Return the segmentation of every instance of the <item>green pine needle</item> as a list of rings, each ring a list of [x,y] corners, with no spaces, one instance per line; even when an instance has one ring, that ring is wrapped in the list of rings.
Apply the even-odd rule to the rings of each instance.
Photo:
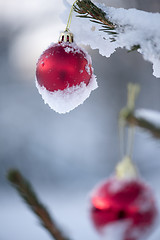
[[[89,0],[78,0],[74,6],[74,11],[78,13],[79,14],[81,14],[77,16],[79,17],[83,17],[90,18],[96,22],[97,23],[102,24],[109,27],[110,29],[114,29],[117,27],[114,24],[107,19],[106,14],[103,10],[99,8]]]

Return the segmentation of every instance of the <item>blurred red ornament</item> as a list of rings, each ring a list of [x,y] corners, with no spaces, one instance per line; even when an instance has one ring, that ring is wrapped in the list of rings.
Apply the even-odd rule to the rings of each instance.
[[[145,183],[141,181],[137,178],[133,179],[119,179],[114,177],[107,180],[97,187],[94,191],[91,197],[91,201],[92,205],[91,210],[91,217],[94,224],[97,230],[101,232],[107,232],[107,227],[115,224],[116,223],[124,223],[122,236],[117,238],[124,240],[136,240],[141,239],[141,237],[145,236],[154,224],[157,215],[157,211],[153,195],[151,189]],[[108,235],[108,239],[111,240],[111,239]],[[115,229],[113,231],[117,230],[115,226]]]

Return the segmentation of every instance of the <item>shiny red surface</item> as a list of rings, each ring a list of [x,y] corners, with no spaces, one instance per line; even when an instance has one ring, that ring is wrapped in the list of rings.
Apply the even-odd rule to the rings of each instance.
[[[91,63],[88,63],[88,62],[86,58],[86,54],[81,50],[77,51],[77,48],[75,48],[69,43],[58,43],[53,45],[49,48],[43,52],[43,53],[40,57],[37,64],[36,74],[37,80],[40,85],[40,86],[44,86],[46,89],[50,91],[63,90],[68,87],[70,87],[78,85],[82,82],[84,82],[87,86],[89,82],[92,75]],[[90,71],[90,73],[87,72],[85,67],[88,64]],[[71,51],[66,53],[65,49],[67,46]]]
[[[142,182],[138,180],[128,180],[122,181],[115,178],[111,178],[106,181],[99,186],[94,192],[91,198],[91,204],[92,202],[91,211],[91,218],[97,230],[100,231],[109,224],[124,220],[130,220],[130,223],[127,228],[124,234],[124,240],[135,240],[139,239],[151,228],[155,221],[157,214],[157,212],[153,195],[149,187]],[[133,236],[133,232],[139,232],[139,236]]]

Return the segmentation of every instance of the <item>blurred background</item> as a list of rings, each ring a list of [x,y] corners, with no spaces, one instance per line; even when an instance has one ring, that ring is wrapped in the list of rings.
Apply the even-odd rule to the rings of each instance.
[[[66,27],[61,17],[65,11],[64,3],[60,0],[30,0],[26,1],[14,0],[0,0],[0,240],[7,240],[14,239],[18,240],[39,239],[48,240],[52,238],[39,224],[37,219],[24,204],[15,191],[6,180],[6,173],[11,168],[19,169],[32,183],[41,200],[46,204],[51,213],[55,217],[62,228],[73,240],[88,239],[96,240],[100,238],[93,228],[89,218],[88,208],[89,204],[89,194],[93,187],[103,179],[109,177],[114,171],[114,167],[120,159],[117,119],[120,109],[126,104],[127,82],[140,83],[141,91],[136,104],[136,108],[146,108],[160,111],[160,79],[156,79],[152,74],[152,65],[145,61],[139,53],[135,52],[128,53],[120,48],[108,59],[99,55],[98,50],[87,49],[92,58],[95,73],[97,77],[99,86],[83,104],[68,114],[60,115],[51,110],[43,101],[35,86],[35,69],[37,60],[41,53],[52,42],[57,42],[60,32]],[[160,191],[159,187],[160,175],[160,141],[154,139],[147,133],[137,128],[134,147],[134,160],[137,165],[142,176],[154,189],[158,206],[160,206]],[[154,0],[108,0],[98,1],[114,7],[135,8],[152,12],[160,12],[160,0]],[[151,240],[160,240],[160,230],[158,226],[149,239]]]

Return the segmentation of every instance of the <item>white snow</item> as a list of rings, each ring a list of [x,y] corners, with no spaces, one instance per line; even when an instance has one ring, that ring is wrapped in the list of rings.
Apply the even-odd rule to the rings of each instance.
[[[85,67],[86,72],[90,75],[91,74],[90,69],[90,68],[87,64]]]
[[[151,190],[149,186],[147,186],[145,182],[144,184],[145,184],[147,188],[147,189],[148,190],[143,192],[143,196],[140,197],[142,198],[138,198],[136,202],[136,205],[137,203],[140,207],[139,212],[144,213],[148,211],[148,210],[152,208],[153,204],[153,202],[151,200],[151,196],[153,196],[152,190]]]
[[[84,102],[90,95],[91,91],[96,89],[98,87],[96,79],[96,76],[93,74],[88,85],[86,86],[87,85],[83,82],[79,85],[71,87],[69,87],[62,91],[63,90],[53,91],[55,92],[50,92],[43,86],[42,88],[38,83],[36,79],[36,86],[40,94],[41,94],[45,104],[48,104],[50,107],[52,109],[59,113],[65,113],[69,112]]]
[[[123,188],[125,183],[127,182],[122,180],[121,181],[116,179],[114,180],[113,178],[113,181],[109,188],[110,192],[115,193],[119,191]]]
[[[149,122],[158,127],[160,127],[160,112],[152,110],[144,109],[137,109],[135,112],[135,116],[138,118],[140,118],[145,120]]]
[[[126,233],[128,228],[129,229],[131,224],[131,222],[128,218],[128,220],[114,222],[109,224],[103,228],[101,234],[102,232],[103,238],[101,239],[108,240],[122,240],[126,238],[127,233]],[[129,237],[135,239],[147,239],[149,234],[151,233],[151,229],[148,228],[148,229],[149,230],[145,229],[145,233],[143,229],[138,228],[135,226],[133,227],[132,225],[131,231],[129,231]]]
[[[67,47],[63,50],[66,50],[64,51],[68,53],[72,51],[72,48]]]
[[[86,61],[91,61],[91,57],[90,56],[84,48],[83,49],[74,42],[70,43],[66,42],[63,42],[59,44],[63,46],[66,53],[68,53],[72,52],[74,54],[84,52],[84,57],[88,60]],[[51,43],[48,48],[54,46],[55,44],[56,43]]]
[[[66,44],[65,42],[61,44],[65,46],[66,45],[67,45],[64,49],[66,53],[67,53],[71,52],[75,54],[76,53],[80,53],[80,47],[79,47],[73,42],[74,43],[70,43],[69,47],[67,42]],[[87,53],[86,55],[88,55]]]
[[[135,45],[140,45],[141,47],[138,51],[142,54],[145,60],[150,61],[153,65],[153,75],[158,78],[160,75],[160,20],[160,13],[150,13],[134,9],[124,9],[120,8],[106,7],[102,4],[95,4],[99,7],[106,13],[107,18],[117,26],[116,32],[118,33],[114,39],[117,41],[111,42],[111,37],[114,37],[102,31],[99,31],[100,25],[92,22],[86,18],[80,18],[76,17],[77,13],[74,13],[75,16],[73,18],[70,30],[74,33],[76,42],[81,44],[90,45],[92,49],[99,49],[99,53],[104,56],[108,57],[118,48],[125,48],[129,50]]]
[[[130,221],[126,221],[126,220],[124,221],[118,221],[114,223],[108,224],[106,228],[105,226],[102,231],[103,235],[104,233],[104,238],[102,239],[111,240],[122,240],[124,239],[124,235],[128,226],[130,223]]]

